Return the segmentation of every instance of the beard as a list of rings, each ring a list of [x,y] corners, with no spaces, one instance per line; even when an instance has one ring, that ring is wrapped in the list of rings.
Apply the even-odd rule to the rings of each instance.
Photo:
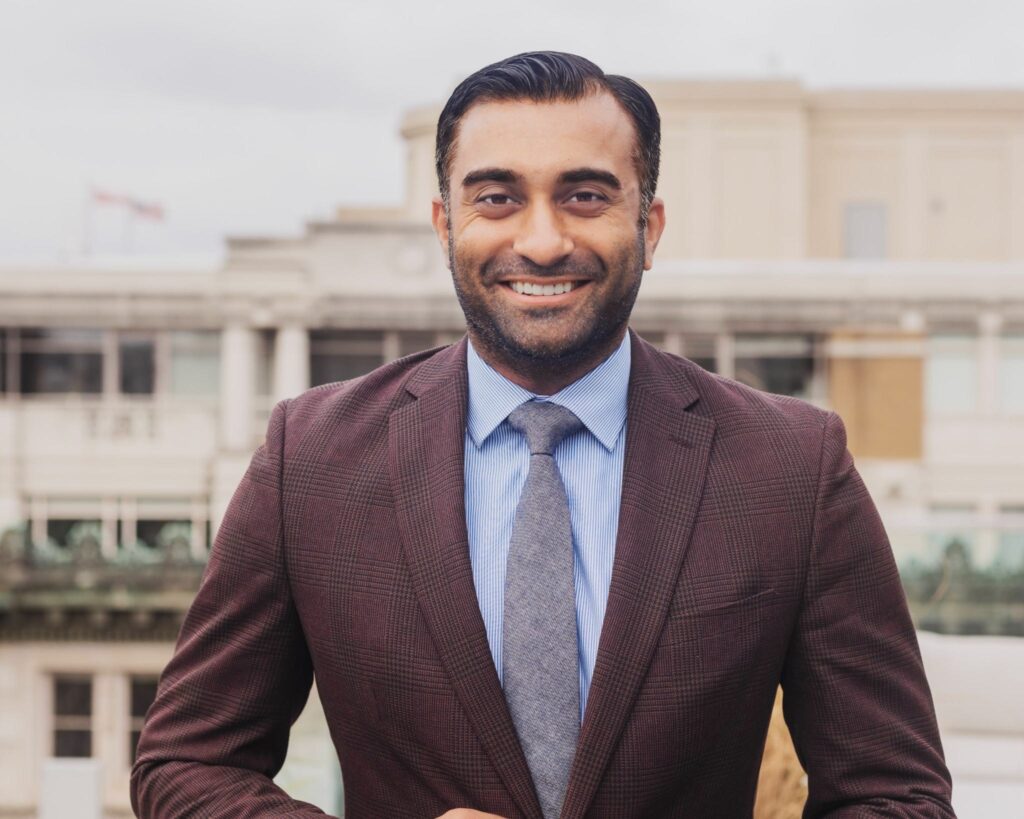
[[[542,267],[513,252],[489,260],[477,269],[466,253],[460,252],[449,233],[448,251],[454,286],[472,338],[485,351],[514,370],[526,374],[552,373],[590,363],[595,366],[609,355],[624,333],[642,281],[645,241],[643,230],[638,230],[634,242],[622,248],[605,264],[597,255],[574,253],[554,266]],[[538,307],[529,310],[528,318],[503,299],[487,297],[498,288],[507,286],[498,282],[521,277],[582,279],[590,282],[586,302],[574,306]]]

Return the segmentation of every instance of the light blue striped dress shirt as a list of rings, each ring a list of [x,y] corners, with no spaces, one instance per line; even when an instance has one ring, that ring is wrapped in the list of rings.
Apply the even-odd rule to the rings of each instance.
[[[502,678],[502,629],[506,564],[516,507],[529,469],[529,450],[524,436],[508,424],[507,415],[524,401],[536,398],[552,401],[573,411],[586,427],[564,440],[553,453],[567,492],[574,548],[574,577],[580,675],[580,716],[585,711],[610,585],[621,497],[630,355],[629,334],[614,353],[587,375],[550,397],[540,397],[504,378],[481,359],[470,343],[467,354],[469,398],[464,462],[466,518],[474,583],[495,667]]]

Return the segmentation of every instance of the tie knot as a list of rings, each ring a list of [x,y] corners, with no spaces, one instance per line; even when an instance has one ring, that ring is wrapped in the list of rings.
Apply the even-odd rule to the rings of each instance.
[[[531,455],[542,454],[552,455],[555,449],[564,438],[581,428],[583,424],[573,412],[562,406],[548,402],[527,401],[516,408],[508,417],[510,425],[525,436],[530,450]]]

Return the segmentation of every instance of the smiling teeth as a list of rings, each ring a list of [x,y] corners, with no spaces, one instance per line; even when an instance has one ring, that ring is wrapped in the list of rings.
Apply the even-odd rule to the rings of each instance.
[[[574,282],[564,282],[556,284],[543,284],[545,285],[516,281],[510,283],[511,288],[517,293],[526,295],[543,296],[560,295],[571,291],[574,286]]]

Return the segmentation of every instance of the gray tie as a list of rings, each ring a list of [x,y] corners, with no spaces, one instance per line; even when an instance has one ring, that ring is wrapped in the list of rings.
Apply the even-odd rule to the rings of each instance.
[[[574,556],[567,496],[552,454],[560,441],[583,425],[571,411],[555,404],[531,401],[518,406],[508,417],[510,425],[525,435],[531,454],[529,471],[515,515],[507,564],[503,627],[503,684],[506,697],[546,819],[558,817],[566,791],[579,731],[579,682],[576,617],[573,574]]]

